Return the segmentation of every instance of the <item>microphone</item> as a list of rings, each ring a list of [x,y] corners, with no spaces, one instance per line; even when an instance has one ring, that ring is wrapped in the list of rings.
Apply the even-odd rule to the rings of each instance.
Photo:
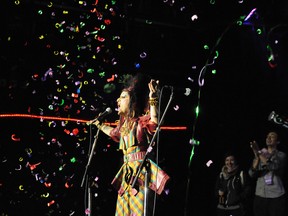
[[[185,96],[189,96],[191,93],[191,89],[187,87],[188,88],[181,88],[170,86],[165,85],[164,87],[169,88],[170,88],[172,92],[176,92],[175,91],[185,95]]]
[[[109,107],[108,106],[104,112],[100,113],[98,117],[90,121],[89,124],[92,124],[96,122],[96,121],[100,121],[107,115],[111,113],[112,113],[112,109]]]

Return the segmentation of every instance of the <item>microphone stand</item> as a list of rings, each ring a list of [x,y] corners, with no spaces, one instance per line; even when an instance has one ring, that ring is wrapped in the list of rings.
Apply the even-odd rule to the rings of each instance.
[[[88,161],[86,165],[85,171],[82,179],[81,186],[82,188],[84,184],[85,179],[86,181],[86,190],[88,186],[88,209],[87,216],[92,216],[92,200],[91,185],[89,181],[89,177],[87,173],[89,169],[91,161],[92,161],[93,154],[96,147],[96,142],[97,144],[98,137],[100,130],[101,129],[98,129],[96,135],[91,149],[89,155]],[[86,207],[85,205],[85,209],[86,211]],[[86,196],[86,193],[85,194]],[[86,206],[86,203],[85,204]]]
[[[153,146],[155,145],[154,141],[156,137],[160,130],[160,127],[162,123],[168,109],[172,101],[174,92],[173,91],[173,87],[170,87],[172,92],[170,96],[170,98],[165,109],[156,129],[155,133],[154,133],[149,145],[142,161],[139,167],[135,177],[132,183],[132,188],[134,189],[136,182],[142,170],[147,158],[148,154],[153,150]],[[145,174],[144,191],[144,215],[142,216],[146,216],[147,208],[147,200],[148,184],[147,179],[148,179],[147,175],[147,171]]]

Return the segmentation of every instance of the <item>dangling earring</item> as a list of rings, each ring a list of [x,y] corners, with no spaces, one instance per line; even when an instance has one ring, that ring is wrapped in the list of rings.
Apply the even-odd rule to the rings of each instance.
[[[131,113],[131,118],[134,118],[135,117],[135,113],[134,109]]]

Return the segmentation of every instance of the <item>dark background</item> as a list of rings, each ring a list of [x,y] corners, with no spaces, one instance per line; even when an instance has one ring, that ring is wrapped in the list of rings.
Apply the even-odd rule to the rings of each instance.
[[[220,1],[197,0],[193,1],[87,1],[81,5],[76,1],[45,1],[21,0],[18,5],[11,1],[1,1],[1,13],[2,27],[0,33],[1,52],[0,57],[0,97],[1,101],[0,136],[1,169],[0,188],[0,213],[4,215],[61,215],[84,215],[87,196],[85,189],[80,186],[87,161],[89,149],[92,145],[96,131],[80,121],[73,121],[68,119],[91,120],[109,106],[114,109],[124,75],[143,72],[160,81],[161,85],[170,85],[175,87],[173,99],[164,119],[163,126],[185,126],[186,130],[160,130],[158,148],[160,166],[171,176],[170,193],[162,194],[156,205],[157,215],[169,214],[173,211],[180,215],[213,215],[215,206],[214,187],[216,177],[222,166],[224,153],[229,150],[235,150],[242,166],[247,170],[253,158],[248,142],[256,139],[263,148],[267,130],[277,129],[283,139],[279,148],[287,152],[287,127],[267,119],[273,110],[284,120],[288,114],[287,96],[288,92],[288,33],[287,24],[288,4],[285,0],[247,1],[224,0]],[[116,193],[110,184],[121,163],[121,154],[111,140],[100,133],[89,175],[92,183],[93,215],[114,215],[116,198]],[[165,87],[161,106],[163,111],[172,93]],[[114,112],[107,117],[107,121],[114,122],[118,115]],[[15,117],[10,114],[29,114],[35,117]],[[183,88],[190,88],[192,93],[187,96],[183,94]],[[257,9],[248,20],[244,20],[253,8]],[[194,139],[201,143],[193,147],[189,142]],[[195,21],[190,18],[195,14],[199,16]],[[209,166],[205,164],[210,160],[214,162]],[[115,76],[112,82],[106,80]],[[199,106],[199,116],[195,111]],[[52,117],[67,118],[59,120]],[[36,169],[30,167],[36,164]],[[94,8],[98,13],[92,12]]]

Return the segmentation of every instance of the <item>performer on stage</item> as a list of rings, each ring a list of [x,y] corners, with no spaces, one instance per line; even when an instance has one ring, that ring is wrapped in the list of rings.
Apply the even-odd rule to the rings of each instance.
[[[145,155],[151,139],[157,127],[158,119],[157,110],[158,112],[158,90],[159,82],[144,75],[139,73],[129,79],[117,100],[119,120],[116,127],[112,127],[98,121],[94,123],[102,132],[111,137],[114,141],[119,142],[119,148],[123,153],[123,164],[113,180],[112,184],[118,192],[118,195],[115,215],[132,216],[142,215],[146,206],[146,215],[152,215],[153,211],[153,203],[155,197],[163,192],[164,188],[170,177],[156,164],[150,153],[138,177],[134,188],[131,187],[137,173],[139,167]],[[147,202],[144,202],[145,196],[145,173],[148,172],[148,192],[146,197]]]

